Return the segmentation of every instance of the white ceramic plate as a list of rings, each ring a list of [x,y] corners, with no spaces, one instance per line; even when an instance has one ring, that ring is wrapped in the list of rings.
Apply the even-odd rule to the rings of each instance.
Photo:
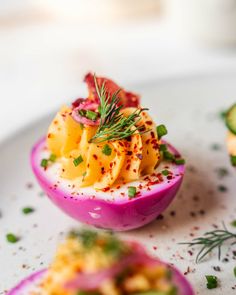
[[[208,294],[235,294],[236,279],[233,274],[233,268],[236,264],[236,260],[232,258],[232,249],[227,252],[227,248],[223,248],[222,259],[227,258],[229,262],[217,260],[217,255],[210,256],[200,264],[195,264],[194,260],[196,252],[177,242],[188,241],[208,230],[212,230],[215,225],[221,226],[223,220],[232,231],[229,222],[236,218],[236,204],[235,200],[236,178],[235,172],[230,166],[224,142],[226,131],[218,113],[236,100],[236,90],[235,85],[236,75],[225,76],[189,78],[178,80],[165,81],[129,87],[143,95],[143,105],[151,108],[150,112],[157,123],[165,123],[169,130],[168,140],[182,152],[187,161],[187,171],[183,185],[176,199],[164,214],[164,219],[158,220],[142,229],[120,234],[125,238],[133,238],[142,242],[155,255],[174,264],[183,272],[187,272],[187,277],[193,284],[197,294],[203,295]],[[71,227],[81,226],[76,222],[62,213],[43,195],[32,174],[29,163],[29,154],[33,143],[45,133],[52,116],[47,116],[18,133],[13,135],[6,141],[0,144],[0,208],[1,212],[0,227],[0,294],[9,289],[21,279],[36,270],[47,267],[52,257],[58,242]],[[217,275],[221,286],[213,291],[206,289],[205,274]],[[6,241],[5,235],[11,231],[22,238],[17,244],[11,244]],[[28,206],[34,207],[36,212],[27,215],[22,214],[21,209]],[[229,174],[222,178],[218,174],[218,168],[226,168]],[[218,187],[224,185],[228,191],[221,192]],[[213,143],[220,146],[217,150],[212,150]],[[220,266],[220,271],[213,270],[215,266]]]

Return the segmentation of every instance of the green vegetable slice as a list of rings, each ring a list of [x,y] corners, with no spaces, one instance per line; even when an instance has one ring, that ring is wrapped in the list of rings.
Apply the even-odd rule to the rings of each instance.
[[[236,104],[235,104],[227,111],[226,116],[226,124],[228,128],[232,133],[236,135]]]

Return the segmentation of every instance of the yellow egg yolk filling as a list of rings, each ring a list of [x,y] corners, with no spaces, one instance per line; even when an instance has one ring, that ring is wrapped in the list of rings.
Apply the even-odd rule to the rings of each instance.
[[[47,136],[47,145],[50,152],[56,156],[61,165],[60,177],[71,180],[75,180],[79,187],[93,186],[96,189],[100,190],[112,187],[115,184],[122,184],[137,180],[144,175],[153,173],[160,159],[159,142],[155,124],[146,111],[141,111],[139,119],[133,128],[142,126],[148,132],[143,132],[136,130],[133,135],[125,139],[107,141],[100,143],[90,142],[91,138],[95,135],[98,127],[94,126],[84,125],[74,120],[72,116],[72,111],[68,106],[63,106],[53,120],[49,128]],[[128,116],[138,109],[129,107],[121,110],[124,116]]]

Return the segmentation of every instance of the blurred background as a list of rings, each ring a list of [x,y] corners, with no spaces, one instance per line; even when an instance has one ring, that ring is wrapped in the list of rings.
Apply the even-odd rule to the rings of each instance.
[[[131,90],[135,90],[135,84],[154,83],[162,79],[173,79],[194,75],[215,75],[225,72],[236,72],[236,0],[19,0],[0,0],[0,99],[1,103],[0,114],[0,141],[13,132],[43,115],[53,110],[64,102],[70,101],[85,92],[85,87],[81,84],[84,74],[90,71],[94,71],[99,75],[106,75]]]

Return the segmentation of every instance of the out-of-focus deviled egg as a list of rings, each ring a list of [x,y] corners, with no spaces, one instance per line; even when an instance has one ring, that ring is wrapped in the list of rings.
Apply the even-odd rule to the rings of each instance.
[[[7,295],[126,295],[130,294],[137,295],[194,295],[193,290],[182,274],[171,266],[155,258],[151,257],[147,254],[142,246],[134,242],[125,242],[120,240],[112,234],[106,233],[99,233],[88,230],[72,231],[66,241],[59,246],[53,261],[49,268],[35,274],[23,281],[11,291]]]

